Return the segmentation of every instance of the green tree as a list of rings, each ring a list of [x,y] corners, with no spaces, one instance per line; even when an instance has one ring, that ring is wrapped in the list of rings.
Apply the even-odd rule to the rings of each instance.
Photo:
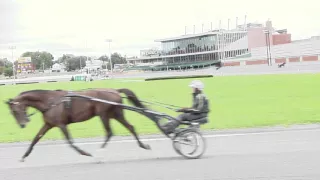
[[[101,56],[97,59],[103,61],[104,64],[107,64],[109,61],[109,57],[105,55]]]
[[[23,53],[21,57],[31,57],[31,60],[34,65],[35,65],[36,69],[42,69],[44,65],[44,68],[49,68],[53,65],[53,61],[52,61],[54,58],[52,54],[48,52],[44,51],[43,52],[37,51],[35,52],[27,52]]]
[[[0,60],[0,74],[1,76],[4,71],[4,61]]]
[[[116,64],[126,64],[126,60],[125,57],[122,57],[121,54],[120,54],[116,52],[111,55],[111,60],[113,65]]]
[[[127,62],[126,63],[126,58],[120,55],[122,54],[116,52],[112,54],[111,55],[111,61],[114,69],[114,64],[126,64]],[[109,57],[105,55],[98,58],[98,59],[103,61],[106,65],[107,63],[107,69],[110,70],[111,68],[110,69]]]
[[[5,68],[4,73],[5,76],[9,76],[9,77],[13,76],[13,72],[12,68]]]
[[[5,58],[4,59],[0,59],[0,75],[3,74],[4,74],[5,68],[12,68],[12,63]]]
[[[6,59],[8,58],[3,58],[5,59],[0,59],[0,66],[3,66],[7,68],[8,67],[12,67],[13,64],[11,64],[13,63],[8,60]]]
[[[82,69],[84,66],[85,68],[85,62],[87,59],[87,57],[85,56],[76,56],[69,54],[70,55],[64,54],[63,56],[58,59],[59,64],[60,63],[62,63],[66,66],[66,70],[69,71],[73,71],[79,69],[80,69],[80,65]],[[88,57],[88,60],[92,59]]]
[[[73,57],[76,57],[72,54],[63,54],[63,56],[58,58],[58,62],[61,63],[65,64],[66,65],[67,64],[67,60]]]

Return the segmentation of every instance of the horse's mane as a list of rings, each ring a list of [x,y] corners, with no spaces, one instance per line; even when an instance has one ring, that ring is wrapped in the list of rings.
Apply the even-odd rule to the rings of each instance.
[[[35,89],[36,90],[32,90],[21,92],[20,95],[22,95],[28,93],[34,93],[32,92],[37,93],[46,93],[50,91],[64,91],[66,90],[59,89],[53,90],[49,90]],[[76,91],[81,91],[93,89],[95,88],[88,88],[86,89],[81,89]]]
[[[36,90],[32,90],[21,92],[20,95],[24,95],[23,94],[35,92],[36,93],[45,93],[51,91],[53,90],[41,90],[37,89]],[[56,89],[58,90],[54,90],[52,91],[64,91],[60,89]]]

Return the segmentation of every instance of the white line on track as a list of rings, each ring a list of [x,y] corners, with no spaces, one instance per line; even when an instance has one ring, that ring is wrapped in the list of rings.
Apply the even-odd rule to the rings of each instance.
[[[276,134],[292,132],[307,131],[320,131],[320,129],[300,129],[296,130],[288,130],[280,131],[260,132],[252,132],[242,133],[222,134],[218,134],[204,135],[202,136],[206,138],[225,137],[246,136],[255,135],[259,135]],[[141,140],[144,142],[157,141],[169,141],[170,139],[166,137],[167,138],[149,138],[145,139],[141,138]],[[102,141],[88,142],[75,142],[75,144],[80,145],[92,145],[101,144],[103,140]],[[118,140],[110,141],[107,143],[129,143],[136,142],[136,140],[135,139],[132,139],[128,140]],[[29,146],[29,144],[22,145],[22,144],[18,146],[11,146],[9,145],[5,147],[0,147],[0,149],[17,148],[25,148],[25,146]],[[69,145],[65,143],[53,144],[49,143],[51,144],[39,144],[39,146],[67,146]]]

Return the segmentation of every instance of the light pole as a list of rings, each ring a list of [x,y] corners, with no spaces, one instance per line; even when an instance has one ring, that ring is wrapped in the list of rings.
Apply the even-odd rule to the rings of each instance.
[[[14,49],[16,49],[16,46],[9,46],[9,49],[11,49],[12,57],[12,59],[13,67],[12,67],[14,79],[14,85],[15,83],[16,75],[15,70],[14,55]]]
[[[82,61],[81,60],[82,60],[80,56],[80,72],[82,73]],[[87,38],[85,41],[85,50],[87,53],[87,47],[88,49],[87,42]],[[86,61],[88,61],[88,55],[86,52]]]
[[[106,39],[105,41],[109,43],[109,55],[110,53],[109,61],[111,70],[110,68],[111,72],[111,75],[113,73],[113,69],[112,65],[111,56],[112,55],[111,52],[110,45],[112,41],[112,39]]]
[[[271,50],[270,45],[271,47],[270,42],[270,31],[268,30],[264,30],[264,32],[266,36],[266,45],[267,55],[268,65],[271,66],[272,64]]]

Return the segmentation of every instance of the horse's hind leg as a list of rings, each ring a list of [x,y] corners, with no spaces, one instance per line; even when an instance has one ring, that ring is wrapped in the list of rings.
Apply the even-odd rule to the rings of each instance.
[[[107,143],[111,138],[113,134],[111,129],[110,126],[110,119],[107,113],[104,114],[100,116],[100,117],[103,124],[105,128],[106,132],[106,138],[104,142],[101,147],[102,148],[106,148],[104,147],[108,144]]]
[[[67,129],[66,125],[60,125],[59,127],[65,136],[68,142],[72,148],[73,148],[82,155],[88,156],[92,156],[92,155],[82,150],[73,144],[73,141],[72,141],[69,133]]]
[[[133,134],[137,141],[139,146],[144,149],[148,149],[147,150],[151,149],[149,145],[147,144],[142,143],[139,138],[136,132],[135,131],[134,127],[130,124],[129,124],[125,118],[123,113],[123,109],[119,107],[120,108],[116,108],[114,112],[114,118],[116,119],[123,125]]]

